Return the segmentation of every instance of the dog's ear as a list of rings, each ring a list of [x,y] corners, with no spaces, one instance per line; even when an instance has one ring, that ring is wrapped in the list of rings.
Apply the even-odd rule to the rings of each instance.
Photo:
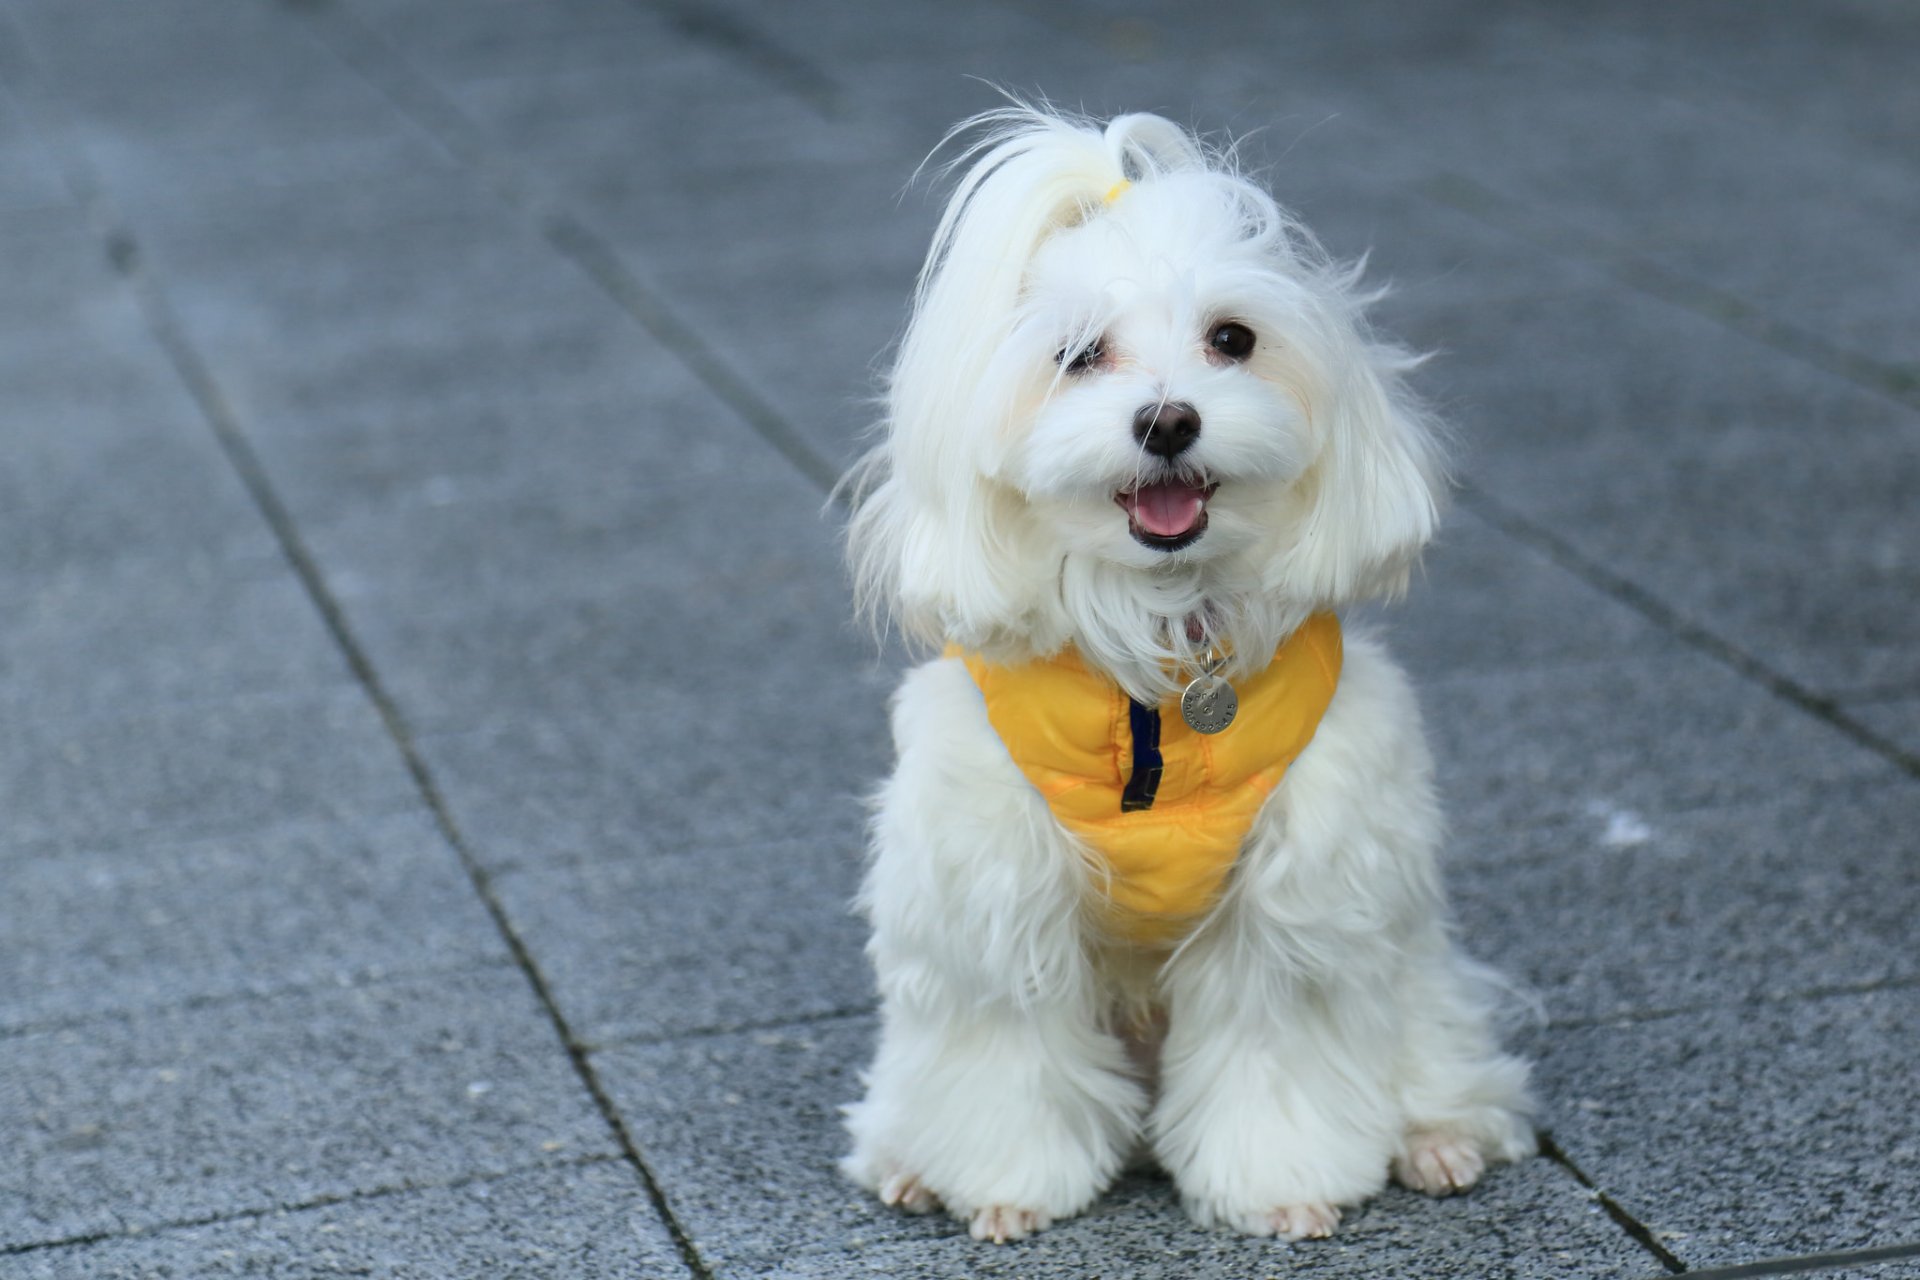
[[[919,639],[977,645],[1026,629],[1052,583],[1058,565],[1045,563],[1023,499],[998,479],[1018,428],[1019,404],[1035,397],[1040,365],[1015,337],[1028,265],[1046,237],[1085,218],[1133,173],[1198,162],[1197,153],[1174,126],[1152,117],[1124,117],[1102,130],[1018,105],[963,124],[982,133],[954,164],[967,166],[945,208],[923,271],[888,386],[886,435],[851,479],[856,510],[847,535],[857,594],[869,616],[891,615]]]
[[[860,612],[871,619],[891,618],[912,638],[933,645],[952,640],[969,648],[982,647],[1021,627],[1038,588],[1033,564],[1019,556],[1019,529],[1025,519],[1018,497],[970,473],[955,473],[942,488],[930,492],[883,455],[884,446],[870,455],[865,467],[887,471],[857,503],[846,534]]]
[[[1421,551],[1437,529],[1447,490],[1439,429],[1433,417],[1402,384],[1401,374],[1419,362],[1399,350],[1376,343],[1342,322],[1331,356],[1305,398],[1319,441],[1319,454],[1299,485],[1297,518],[1288,531],[1290,545],[1280,549],[1272,586],[1325,605],[1400,594]]]

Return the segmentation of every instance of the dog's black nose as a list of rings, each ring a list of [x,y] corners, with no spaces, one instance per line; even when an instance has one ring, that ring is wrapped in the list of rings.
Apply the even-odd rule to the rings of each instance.
[[[1190,447],[1201,431],[1201,417],[1192,405],[1185,402],[1169,402],[1144,405],[1136,414],[1134,421],[1134,437],[1151,453],[1171,459]]]

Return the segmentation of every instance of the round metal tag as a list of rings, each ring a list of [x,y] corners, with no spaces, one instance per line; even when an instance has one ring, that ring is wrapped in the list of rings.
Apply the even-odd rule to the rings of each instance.
[[[1219,733],[1230,725],[1238,711],[1238,697],[1227,679],[1204,673],[1187,685],[1182,695],[1180,706],[1183,720],[1191,729],[1204,734]]]

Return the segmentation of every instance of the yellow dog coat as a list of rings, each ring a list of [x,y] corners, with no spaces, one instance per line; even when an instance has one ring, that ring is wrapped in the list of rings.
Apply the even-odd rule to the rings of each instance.
[[[1283,643],[1266,669],[1235,684],[1240,711],[1225,731],[1204,735],[1186,725],[1175,702],[1151,708],[1134,701],[1108,676],[1089,667],[1071,647],[1052,658],[1011,666],[991,666],[976,654],[960,654],[984,698],[989,720],[1020,771],[1045,800],[1056,819],[1106,862],[1110,929],[1125,939],[1149,944],[1173,941],[1215,902],[1262,803],[1313,736],[1337,686],[1342,658],[1341,627],[1333,614],[1318,614]]]

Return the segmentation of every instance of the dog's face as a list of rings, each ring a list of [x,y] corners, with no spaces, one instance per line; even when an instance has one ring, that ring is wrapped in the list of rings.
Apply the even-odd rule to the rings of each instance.
[[[889,387],[887,437],[865,461],[849,545],[862,598],[921,636],[1016,656],[1077,644],[1138,696],[1153,695],[1202,643],[1257,661],[1312,611],[1396,590],[1436,523],[1441,478],[1429,420],[1399,383],[1411,360],[1368,335],[1352,273],[1332,263],[1262,189],[1206,155],[1188,135],[1156,116],[1120,117],[1102,129],[1015,110],[992,118],[1001,129],[978,146],[939,227]]]
[[[1125,190],[1096,216],[1045,239],[1028,272],[1020,319],[1007,335],[1004,359],[1029,366],[1028,385],[1007,427],[1013,437],[1002,479],[1019,493],[1066,550],[1149,573],[1244,554],[1260,542],[1287,490],[1299,480],[1315,453],[1289,321],[1288,284],[1243,237],[1236,212],[1193,175],[1172,175]]]

